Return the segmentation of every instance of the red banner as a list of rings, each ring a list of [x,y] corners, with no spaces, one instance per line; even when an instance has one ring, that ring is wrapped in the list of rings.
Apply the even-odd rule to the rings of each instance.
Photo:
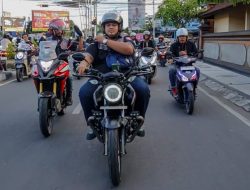
[[[64,20],[67,25],[67,29],[69,29],[69,12],[67,11],[56,11],[38,10],[32,10],[32,31],[46,31],[48,30],[48,26],[49,22],[53,19],[59,18],[63,20]]]

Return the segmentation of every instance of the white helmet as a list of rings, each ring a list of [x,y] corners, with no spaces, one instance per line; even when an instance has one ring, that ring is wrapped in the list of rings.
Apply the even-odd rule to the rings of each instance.
[[[185,28],[180,28],[176,31],[176,35],[177,37],[182,36],[188,36],[188,30]]]
[[[131,32],[130,36],[133,37],[137,36],[136,35],[136,33],[135,32]]]

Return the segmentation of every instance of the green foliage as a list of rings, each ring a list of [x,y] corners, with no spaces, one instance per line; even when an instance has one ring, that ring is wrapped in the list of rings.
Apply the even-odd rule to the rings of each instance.
[[[201,9],[199,5],[198,4],[197,0],[164,0],[161,5],[160,5],[158,10],[157,15],[158,18],[162,18],[164,23],[172,23],[175,27],[179,28],[180,27],[184,27],[186,23],[190,22],[192,19],[197,18],[198,13],[201,12]]]
[[[6,50],[7,54],[7,58],[10,59],[14,59],[15,55],[15,46],[13,42],[11,43],[9,43],[7,49]]]
[[[38,42],[37,41],[33,39],[32,42],[35,48],[39,47],[38,46]]]
[[[231,3],[235,5],[238,3],[242,3],[249,4],[250,2],[250,0],[197,0],[198,4],[207,3]]]
[[[153,24],[152,19],[147,19],[144,26],[144,30],[152,31],[153,29]]]

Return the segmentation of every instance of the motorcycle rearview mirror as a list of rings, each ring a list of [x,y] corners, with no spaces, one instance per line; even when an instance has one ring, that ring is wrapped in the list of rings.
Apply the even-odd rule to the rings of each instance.
[[[154,49],[155,48],[148,47],[144,48],[141,52],[141,56],[149,56],[153,54],[154,50]]]
[[[85,59],[85,55],[83,53],[77,52],[79,53],[74,53],[72,56],[73,59],[80,62],[81,61]]]
[[[58,60],[67,60],[67,59],[69,55],[70,54],[64,52],[58,55]]]
[[[80,29],[77,25],[74,25],[74,30],[77,34],[78,36],[82,37],[83,35]]]

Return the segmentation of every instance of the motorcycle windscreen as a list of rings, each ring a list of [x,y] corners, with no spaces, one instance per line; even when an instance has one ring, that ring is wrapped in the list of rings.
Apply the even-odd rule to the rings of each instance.
[[[57,57],[56,51],[57,41],[41,41],[39,45],[39,54],[38,58],[39,60],[48,61],[56,59]]]
[[[31,46],[28,44],[24,42],[20,42],[18,46],[18,50],[21,51],[27,51],[31,50]]]

